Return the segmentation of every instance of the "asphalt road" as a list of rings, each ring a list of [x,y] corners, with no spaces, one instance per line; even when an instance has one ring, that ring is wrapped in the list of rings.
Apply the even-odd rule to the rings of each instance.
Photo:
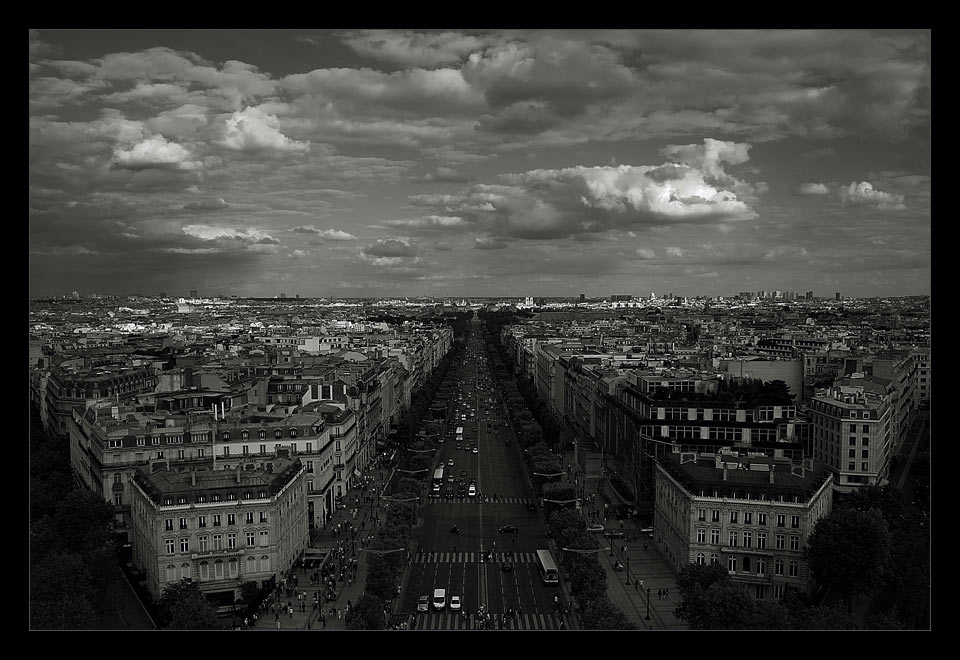
[[[459,385],[453,402],[457,417],[447,421],[436,464],[444,463],[444,491],[453,490],[454,498],[428,498],[418,512],[422,522],[412,535],[421,548],[413,560],[405,591],[402,611],[414,613],[419,595],[432,596],[435,588],[447,589],[447,596],[458,595],[462,598],[462,613],[452,612],[447,608],[418,615],[417,629],[458,629],[478,627],[476,620],[464,618],[463,611],[475,613],[482,607],[494,615],[516,614],[502,625],[509,629],[558,629],[561,624],[553,601],[560,588],[542,583],[535,559],[535,551],[546,547],[545,528],[534,503],[522,469],[520,451],[511,427],[504,427],[505,409],[489,375],[479,326],[473,329],[467,348]],[[480,495],[456,496],[456,486],[461,478],[467,487],[473,478]],[[464,426],[464,438],[458,451],[454,434],[455,427]],[[517,525],[518,532],[499,532],[501,525]],[[455,523],[460,529],[459,534],[449,531]],[[475,444],[479,453],[473,453],[469,445]],[[451,473],[455,481],[446,481]]]

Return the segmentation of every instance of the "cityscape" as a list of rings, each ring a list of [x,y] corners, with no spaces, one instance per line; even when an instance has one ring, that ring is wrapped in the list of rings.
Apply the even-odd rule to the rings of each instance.
[[[30,30],[30,207],[29,211],[30,630],[564,630],[930,630],[929,452],[931,387],[930,30],[387,30]]]

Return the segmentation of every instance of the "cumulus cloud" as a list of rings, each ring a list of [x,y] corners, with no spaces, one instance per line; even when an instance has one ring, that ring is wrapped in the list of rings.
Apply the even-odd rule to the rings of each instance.
[[[639,248],[635,250],[635,254],[642,259],[655,259],[656,255],[654,251],[648,248]]]
[[[468,223],[461,217],[457,216],[448,216],[428,215],[412,219],[387,220],[380,223],[386,226],[411,230],[436,229],[450,229],[467,227]]]
[[[860,182],[852,182],[848,185],[839,189],[838,194],[842,204],[865,205],[887,210],[902,210],[907,207],[903,204],[904,195],[894,194],[874,189],[873,185],[865,180]]]
[[[454,169],[443,167],[437,167],[434,171],[426,174],[423,179],[425,182],[444,183],[461,183],[470,181],[470,177]]]
[[[298,233],[309,234],[332,241],[351,241],[358,240],[356,236],[350,233],[337,229],[318,229],[313,224],[294,227],[291,231]]]
[[[798,186],[796,190],[797,193],[803,195],[826,195],[830,193],[829,189],[825,184],[821,183],[809,182],[811,183],[804,183]]]
[[[146,169],[151,168],[187,170],[192,170],[200,168],[200,163],[192,160],[191,152],[177,143],[168,142],[162,135],[156,135],[144,139],[128,149],[118,147],[114,148],[113,161],[114,166],[127,169]]]
[[[500,240],[493,238],[477,238],[474,247],[480,250],[498,250],[507,248],[508,244]]]
[[[363,248],[363,254],[370,257],[396,258],[413,257],[417,256],[417,251],[415,247],[401,240],[395,239],[381,239]]]
[[[482,47],[485,41],[479,37],[453,32],[425,33],[371,30],[351,33],[344,38],[344,43],[360,55],[404,65],[423,66],[433,66],[460,62],[465,55]]]
[[[231,150],[251,152],[268,151],[299,153],[309,152],[310,147],[309,143],[292,140],[278,130],[279,120],[274,115],[269,115],[254,107],[247,107],[243,110],[235,112],[224,123],[221,144]]]
[[[216,198],[193,202],[188,202],[181,207],[185,210],[194,211],[213,211],[225,209],[228,205],[223,198]]]

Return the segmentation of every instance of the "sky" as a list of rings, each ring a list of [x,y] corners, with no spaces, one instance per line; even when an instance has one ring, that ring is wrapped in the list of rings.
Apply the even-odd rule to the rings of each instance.
[[[141,294],[318,297],[663,295],[730,296],[742,291],[813,291],[815,296],[905,296],[931,293],[930,157],[930,32],[926,30],[363,30],[30,30],[29,35],[29,275],[31,296]]]

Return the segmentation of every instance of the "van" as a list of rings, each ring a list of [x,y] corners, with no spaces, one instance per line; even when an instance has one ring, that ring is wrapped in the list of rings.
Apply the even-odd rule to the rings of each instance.
[[[434,590],[432,603],[434,609],[439,611],[444,609],[446,606],[446,589],[439,588]]]

